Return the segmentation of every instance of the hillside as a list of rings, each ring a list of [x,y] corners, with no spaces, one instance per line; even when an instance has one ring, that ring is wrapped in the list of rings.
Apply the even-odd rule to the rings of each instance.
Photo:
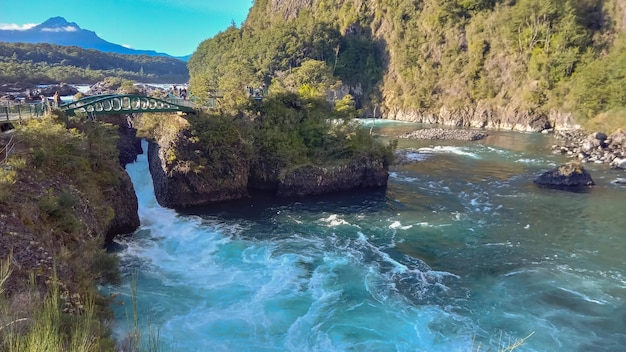
[[[95,50],[88,50],[73,46],[64,46],[49,44],[0,43],[0,83],[24,82],[38,84],[65,82],[78,83],[93,83],[111,75],[143,82],[185,82],[189,78],[185,62],[174,58],[142,55],[128,55],[105,53]]]
[[[528,129],[540,129],[548,123],[563,127],[575,122],[586,123],[595,118],[626,121],[626,94],[621,87],[625,85],[626,40],[623,34],[626,27],[626,1],[622,0],[435,0],[413,1],[383,0],[260,0],[255,2],[242,28],[232,27],[202,43],[189,61],[190,81],[194,93],[201,94],[208,89],[219,89],[236,97],[245,86],[265,83],[298,91],[305,84],[316,85],[321,81],[300,69],[309,61],[322,62],[328,69],[332,83],[325,88],[344,86],[354,96],[363,116],[372,116],[375,108],[384,113],[385,117],[463,126]],[[304,77],[293,80],[298,70]],[[233,98],[231,103],[236,104],[241,99]]]

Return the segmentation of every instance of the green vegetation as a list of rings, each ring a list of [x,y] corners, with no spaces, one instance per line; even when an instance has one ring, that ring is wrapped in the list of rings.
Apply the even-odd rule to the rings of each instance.
[[[0,326],[0,351],[47,351],[51,350],[82,351],[112,350],[114,343],[109,337],[110,332],[104,321],[108,314],[108,301],[98,295],[95,285],[97,281],[119,282],[118,263],[115,257],[106,253],[103,248],[106,230],[114,214],[111,204],[111,193],[120,183],[122,170],[118,163],[117,130],[113,126],[67,118],[56,111],[41,120],[29,120],[27,124],[18,126],[12,136],[0,135],[0,145],[6,150],[0,163],[0,218],[0,248],[9,248],[15,254],[2,253],[0,271]],[[12,263],[9,271],[7,264]]]
[[[348,95],[336,109],[325,99],[314,94],[300,94],[284,91],[267,95],[260,101],[247,99],[247,106],[242,105],[238,115],[223,114],[201,114],[184,119],[170,115],[144,114],[139,125],[139,134],[157,140],[164,149],[168,168],[175,169],[184,174],[195,173],[212,180],[236,177],[233,173],[242,172],[233,166],[245,161],[249,164],[251,183],[274,184],[282,172],[293,167],[308,165],[319,165],[328,166],[343,165],[352,160],[366,158],[382,161],[385,166],[391,163],[396,143],[386,144],[374,138],[353,119],[355,111],[353,101]],[[245,164],[243,172],[247,170]]]
[[[177,59],[164,57],[152,57],[144,55],[127,55],[108,53],[71,46],[63,46],[48,44],[0,43],[0,83],[6,83],[23,82],[37,84],[49,84],[61,82],[82,83],[94,83],[108,76],[113,76],[143,82],[185,82],[189,79],[185,62]]]
[[[582,123],[608,111],[616,111],[626,106],[626,95],[622,88],[626,82],[626,41],[622,38],[626,27],[623,16],[626,6],[623,0],[428,0],[422,1],[374,0],[346,1],[342,0],[290,1],[280,2],[261,0],[255,2],[242,28],[232,27],[201,44],[189,61],[190,85],[195,95],[206,96],[208,91],[217,90],[226,94],[225,107],[243,104],[245,86],[272,83],[269,90],[285,88],[293,92],[312,92],[323,95],[329,92],[328,100],[341,100],[345,94],[334,94],[342,86],[347,87],[362,115],[378,106],[388,113],[400,111],[437,114],[442,107],[452,110],[471,109],[479,105],[487,109],[504,108],[535,116],[552,112],[571,113]],[[316,75],[321,72],[326,75],[321,86]]]
[[[50,291],[42,297],[36,291],[35,287],[31,285],[31,291],[23,292],[22,303],[2,293],[2,284],[8,280],[11,273],[11,256],[0,261],[0,311],[2,315],[0,322],[0,351],[13,352],[20,352],[24,351],[35,352],[57,351],[80,352],[100,351],[112,348],[110,341],[100,340],[100,336],[105,329],[95,315],[96,310],[93,299],[88,298],[75,314],[68,314],[62,305],[64,300],[57,277],[53,276],[50,285]]]
[[[255,120],[252,135],[252,144],[255,150],[254,154],[265,161],[270,160],[279,165],[286,167],[308,164],[319,164],[328,165],[339,164],[363,156],[385,160],[387,166],[391,161],[394,145],[386,146],[372,137],[366,129],[362,128],[353,119],[353,106],[348,102],[339,109],[332,110],[332,106],[322,98],[318,97],[304,96],[293,93],[279,93],[268,97],[260,103],[257,112],[259,118]]]

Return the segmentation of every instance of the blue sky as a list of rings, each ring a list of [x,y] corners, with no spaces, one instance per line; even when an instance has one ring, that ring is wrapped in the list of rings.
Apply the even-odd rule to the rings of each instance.
[[[201,42],[228,28],[233,20],[238,28],[246,17],[254,0],[56,0],[30,0],[26,1],[8,0],[0,0],[0,28],[5,29],[36,25],[52,17],[59,16],[63,17],[69,22],[74,22],[82,28],[96,32],[98,36],[110,42],[144,50],[154,50],[176,56],[192,54]]]

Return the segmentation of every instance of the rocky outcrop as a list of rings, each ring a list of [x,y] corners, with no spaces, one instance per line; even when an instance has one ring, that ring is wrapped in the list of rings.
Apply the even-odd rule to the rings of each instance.
[[[388,167],[382,159],[373,159],[369,157],[358,158],[335,166],[306,165],[287,169],[280,163],[262,159],[252,162],[246,155],[244,144],[222,148],[211,161],[207,161],[204,167],[199,167],[196,161],[205,157],[206,152],[200,152],[204,147],[191,141],[183,130],[169,143],[162,139],[160,143],[150,142],[148,150],[148,161],[153,180],[155,193],[158,202],[163,206],[174,208],[184,208],[249,197],[249,190],[261,191],[274,194],[279,197],[297,197],[352,190],[361,188],[382,187],[386,186],[388,178]]]
[[[542,186],[554,188],[579,188],[591,186],[595,184],[590,175],[580,164],[574,163],[568,163],[543,173],[533,181],[535,183]]]
[[[557,131],[554,136],[564,141],[563,143],[551,146],[555,152],[577,158],[584,163],[590,162],[603,163],[607,163],[616,168],[626,169],[626,131],[619,129],[610,135],[601,132],[587,133],[581,130]]]
[[[382,160],[372,160],[368,158],[362,158],[362,159],[350,161],[346,165],[331,167],[326,167],[310,165],[295,168],[286,172],[278,186],[277,195],[283,197],[316,195],[356,189],[361,188],[382,187],[387,185],[388,177],[388,169],[384,164]]]
[[[149,168],[153,179],[155,195],[159,204],[165,207],[178,208],[185,208],[223,201],[250,197],[247,190],[248,176],[248,158],[244,155],[242,146],[242,155],[224,155],[231,150],[215,150],[222,162],[218,164],[213,164],[209,161],[202,165],[193,161],[195,157],[184,157],[195,154],[203,148],[192,142],[181,132],[172,144],[163,145],[153,142],[149,142],[148,153]],[[172,154],[176,154],[176,159],[172,160]]]
[[[114,213],[114,217],[109,223],[105,232],[105,243],[110,243],[115,236],[128,234],[132,233],[140,227],[140,221],[138,211],[138,201],[134,187],[130,178],[124,170],[120,170],[119,175],[119,186],[104,192],[106,198],[113,209]]]
[[[40,94],[42,94],[46,96],[50,96],[55,94],[57,92],[62,96],[68,96],[77,94],[79,92],[78,89],[72,86],[64,84],[60,84],[62,85],[53,85],[45,87],[40,89]]]
[[[407,139],[416,139],[439,140],[458,140],[473,141],[485,138],[488,134],[482,132],[464,129],[453,129],[431,128],[417,130],[400,136],[398,138]]]
[[[124,167],[128,164],[137,161],[137,155],[142,154],[143,150],[141,146],[141,139],[136,136],[137,130],[132,127],[120,125],[118,128],[118,132],[120,137],[117,144],[118,149],[119,153],[119,161],[121,166]]]
[[[102,115],[98,118],[103,122],[117,126],[119,138],[117,142],[117,147],[119,154],[119,160],[120,170],[117,172],[119,185],[110,189],[105,190],[104,194],[114,212],[113,218],[109,223],[105,231],[105,242],[110,243],[115,236],[133,233],[140,225],[140,220],[138,214],[138,201],[134,187],[130,178],[124,169],[127,164],[136,161],[137,155],[142,153],[141,141],[136,135],[136,129],[130,126],[126,116],[124,115]]]
[[[98,118],[102,121],[113,124],[117,126],[119,138],[117,144],[117,148],[119,152],[119,162],[122,167],[124,167],[128,164],[136,161],[138,155],[143,153],[143,150],[141,146],[141,139],[137,137],[137,131],[132,124],[132,119],[127,117],[124,115],[104,115]]]
[[[116,94],[118,89],[121,87],[122,80],[106,80],[104,81],[100,81],[94,84],[87,90],[86,95],[112,94]]]
[[[407,121],[430,124],[437,124],[448,126],[471,128],[510,130],[526,132],[540,132],[551,128],[562,129],[569,129],[579,127],[575,123],[572,115],[555,111],[547,113],[537,113],[523,110],[510,106],[493,107],[479,102],[476,106],[467,106],[454,109],[443,107],[436,111],[409,111],[397,109],[386,112],[384,118],[394,120]]]

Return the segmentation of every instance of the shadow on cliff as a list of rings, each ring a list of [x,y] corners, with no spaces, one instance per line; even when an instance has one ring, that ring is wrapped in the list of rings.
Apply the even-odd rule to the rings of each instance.
[[[397,207],[391,199],[387,197],[386,187],[370,189],[361,189],[324,195],[309,196],[302,198],[278,198],[272,194],[261,192],[252,192],[250,198],[230,201],[205,206],[176,210],[180,215],[195,215],[203,217],[217,217],[229,220],[241,219],[246,220],[260,221],[279,211],[288,210],[294,212],[307,212],[311,213],[322,212],[331,212],[335,214],[343,214],[366,213],[392,211]]]

